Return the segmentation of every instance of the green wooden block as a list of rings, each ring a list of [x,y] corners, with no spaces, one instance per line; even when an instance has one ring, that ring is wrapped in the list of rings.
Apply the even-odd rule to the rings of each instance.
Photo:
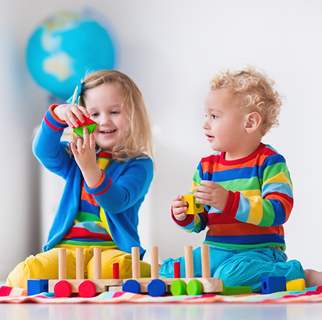
[[[76,128],[73,129],[74,132],[82,137],[83,137],[83,131],[84,127],[87,127],[88,131],[89,134],[93,133],[95,130],[97,126],[96,122],[95,124],[92,124]]]
[[[87,127],[88,131],[89,134],[93,133],[95,130],[97,126],[97,123],[92,120],[91,119],[84,116],[84,120],[85,120],[83,123],[78,120],[80,119],[77,119],[77,121],[79,125],[79,127],[75,128],[74,126],[73,129],[74,132],[82,137],[83,137],[83,131],[84,127]]]
[[[252,294],[252,287],[248,286],[229,287],[226,287],[224,284],[223,286],[223,290],[222,294],[225,295],[237,295],[248,294]]]

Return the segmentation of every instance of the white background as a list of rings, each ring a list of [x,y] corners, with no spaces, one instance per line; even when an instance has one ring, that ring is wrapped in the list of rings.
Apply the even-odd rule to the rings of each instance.
[[[202,131],[204,101],[211,73],[223,67],[240,68],[248,64],[263,68],[277,83],[277,88],[285,98],[280,118],[280,127],[272,130],[264,139],[286,157],[294,185],[295,206],[290,219],[286,226],[287,253],[290,259],[299,259],[305,268],[322,269],[322,255],[320,249],[322,224],[321,191],[322,174],[320,169],[321,155],[320,141],[322,134],[321,126],[322,56],[322,5],[321,1],[235,0],[222,1],[140,0],[73,1],[43,0],[1,0],[0,5],[0,84],[1,146],[0,187],[1,215],[0,242],[2,246],[0,261],[0,279],[4,279],[11,268],[30,254],[39,253],[43,239],[40,226],[47,227],[51,222],[51,213],[59,199],[61,182],[51,176],[44,178],[39,166],[31,151],[31,144],[34,128],[40,123],[48,105],[48,93],[37,85],[28,73],[25,61],[25,50],[28,39],[40,22],[54,13],[67,10],[80,11],[85,9],[98,10],[106,17],[118,44],[118,62],[117,69],[129,75],[137,83],[145,98],[153,125],[156,170],[154,180],[140,215],[140,230],[143,246],[149,251],[149,246],[159,246],[160,259],[182,255],[184,245],[199,246],[205,234],[188,234],[178,229],[170,218],[170,208],[173,195],[187,193],[190,188],[192,176],[200,158],[212,153]],[[46,204],[45,221],[41,221],[40,199],[44,193],[50,204]],[[40,175],[45,183],[40,184]]]

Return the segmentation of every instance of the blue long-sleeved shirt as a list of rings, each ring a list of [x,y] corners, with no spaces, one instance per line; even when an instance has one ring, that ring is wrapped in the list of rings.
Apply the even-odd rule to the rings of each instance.
[[[94,188],[90,188],[85,184],[86,191],[93,195],[98,204],[103,208],[113,240],[120,250],[130,253],[132,247],[139,247],[141,259],[146,251],[141,246],[137,228],[139,220],[138,215],[139,209],[151,184],[153,177],[153,161],[149,158],[132,158],[125,162],[113,161],[104,173],[99,185]],[[46,113],[40,128],[33,142],[33,152],[40,162],[49,170],[65,179],[66,183],[62,197],[49,233],[47,242],[43,247],[44,251],[50,250],[57,245],[72,226],[74,222],[78,209],[81,189],[81,184],[83,179],[82,174],[74,158],[68,151],[68,142],[61,140],[62,132],[68,125],[64,122],[59,120],[51,110],[56,106],[52,106]]]

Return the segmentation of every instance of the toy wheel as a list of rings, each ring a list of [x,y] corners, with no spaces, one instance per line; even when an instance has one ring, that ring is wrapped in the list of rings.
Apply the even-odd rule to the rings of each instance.
[[[81,282],[78,287],[78,291],[80,296],[85,298],[94,297],[96,293],[96,287],[94,283],[92,281],[88,280],[85,280]]]
[[[186,291],[186,283],[181,279],[177,279],[173,281],[171,285],[171,292],[173,296],[176,296],[185,295]]]
[[[152,279],[149,283],[147,287],[148,293],[151,296],[156,297],[164,295],[166,291],[166,286],[164,282],[160,279]]]
[[[122,291],[127,292],[136,293],[140,293],[141,289],[140,285],[137,280],[131,279],[127,279],[129,280],[126,280],[122,287]]]
[[[197,279],[193,279],[188,282],[186,290],[188,295],[201,295],[203,291],[203,287],[202,283],[198,280]]]
[[[64,280],[59,280],[54,286],[54,292],[57,298],[58,297],[68,297],[70,296],[72,292],[72,288],[70,283],[68,281]]]

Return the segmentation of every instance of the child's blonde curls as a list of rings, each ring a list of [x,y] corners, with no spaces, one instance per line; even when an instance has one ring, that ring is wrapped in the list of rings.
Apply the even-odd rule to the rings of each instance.
[[[278,117],[282,103],[282,99],[278,93],[274,88],[275,86],[275,82],[269,78],[263,73],[256,71],[254,67],[248,67],[241,71],[232,71],[225,69],[215,74],[210,81],[211,89],[214,90],[223,88],[228,90],[233,94],[239,96],[241,100],[241,107],[246,109],[250,112],[258,112],[261,116],[262,122],[261,129],[261,133],[263,136],[268,132],[270,128],[279,124]]]

